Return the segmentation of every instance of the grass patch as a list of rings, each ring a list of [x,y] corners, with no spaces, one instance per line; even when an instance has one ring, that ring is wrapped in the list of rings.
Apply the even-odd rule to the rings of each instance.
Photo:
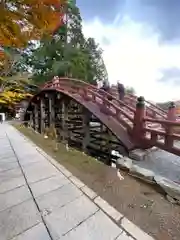
[[[92,175],[99,175],[101,171],[105,171],[103,170],[109,167],[105,165],[101,162],[92,157],[89,156],[77,150],[71,148],[70,147],[68,152],[64,144],[60,143],[58,143],[58,149],[56,152],[54,149],[54,141],[50,139],[45,139],[41,134],[33,132],[35,131],[31,129],[18,124],[13,124],[14,127],[27,137],[39,147],[45,151],[45,152],[51,156],[57,161],[64,166],[74,174],[80,178],[82,180],[81,174],[84,173]]]

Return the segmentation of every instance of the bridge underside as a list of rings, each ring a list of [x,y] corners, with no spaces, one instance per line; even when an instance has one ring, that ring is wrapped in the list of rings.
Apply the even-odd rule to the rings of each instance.
[[[27,109],[25,116],[25,121],[27,121],[30,127],[31,127],[36,131],[43,134],[48,133],[53,137],[54,128],[56,133],[54,137],[56,140],[87,153],[88,154],[95,157],[109,165],[118,158],[118,153],[122,155],[128,155],[128,150],[118,138],[92,113],[82,105],[63,93],[60,93],[56,91],[43,91],[32,99]]]

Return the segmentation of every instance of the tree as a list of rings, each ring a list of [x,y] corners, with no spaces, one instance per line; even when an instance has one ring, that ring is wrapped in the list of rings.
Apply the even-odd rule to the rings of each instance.
[[[45,38],[40,42],[40,46],[37,50],[33,55],[34,60],[33,63],[34,77],[36,82],[45,82],[51,78],[55,75],[62,76],[69,76],[78,78],[83,76],[85,60],[85,56],[81,50],[83,46],[85,40],[82,32],[82,28],[81,24],[82,20],[80,15],[79,10],[76,6],[71,4],[67,4],[67,24],[57,29],[54,33],[53,37],[50,39]]]
[[[102,50],[99,46],[95,41],[93,38],[88,38],[85,43],[84,51],[86,52],[89,59],[87,69],[87,74],[86,78],[88,82],[93,83],[99,81],[108,81],[108,76],[107,72],[102,56]]]
[[[17,75],[17,71],[21,71],[27,67],[26,72],[30,68],[27,66],[26,61],[22,61],[21,53],[28,55],[28,49],[23,49],[28,43],[28,47],[32,47],[34,44],[29,40],[38,40],[42,35],[49,36],[58,27],[63,24],[64,8],[66,5],[66,0],[1,0],[0,5],[0,75],[0,107],[5,107],[6,109],[13,108],[18,102],[27,97],[32,95],[37,90],[36,86],[32,84],[28,76],[22,76],[22,74]],[[33,47],[30,51],[34,51]],[[21,65],[17,63],[24,63]]]
[[[66,2],[65,0],[2,0],[0,3],[0,46],[17,47],[23,47],[27,44],[29,40],[33,39],[37,39],[45,33],[47,34],[52,33],[56,27],[62,23],[63,16],[63,12],[61,6],[64,6]]]
[[[50,38],[44,38],[40,41],[39,45],[36,50],[31,44],[24,54],[23,58],[25,64],[20,64],[26,66],[26,69],[31,69],[33,73],[33,78],[36,83],[42,83],[53,78],[54,75],[61,76],[66,76],[81,79],[94,84],[98,80],[107,79],[107,73],[102,57],[102,51],[96,43],[94,39],[90,38],[86,40],[82,32],[82,21],[79,10],[75,5],[69,4],[67,7],[67,24],[56,29],[53,36]]]
[[[16,63],[15,68],[16,72],[31,72],[31,66],[34,60],[33,57],[33,52],[37,49],[38,43],[39,42],[33,41],[29,41],[27,48],[23,49],[19,49],[19,53],[20,57],[18,61]]]
[[[20,58],[20,56],[19,52],[13,49],[9,48],[5,48],[4,51],[6,53],[7,57],[5,58],[5,62],[4,67],[1,71],[0,78],[0,108],[9,109],[14,109],[15,105],[22,100],[32,96],[37,90],[37,87],[34,85],[29,77],[29,75],[25,74],[17,73],[17,64]]]
[[[0,76],[2,77],[6,76],[13,75],[16,65],[20,58],[20,56],[19,52],[15,49],[10,48],[8,47],[4,47],[2,51],[4,55],[3,59],[2,57],[3,62],[0,66]]]
[[[8,77],[0,78],[0,84],[1,88],[0,97],[0,108],[10,109],[14,109],[16,104],[20,102],[20,101],[29,97],[32,97],[35,92],[37,92],[38,88],[34,85],[31,82],[28,75],[24,75],[16,74],[18,75]]]
[[[135,95],[136,93],[135,89],[132,87],[126,87],[126,93],[130,94]]]

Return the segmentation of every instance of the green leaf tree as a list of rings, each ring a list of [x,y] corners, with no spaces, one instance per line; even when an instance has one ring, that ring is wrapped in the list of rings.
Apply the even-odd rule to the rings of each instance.
[[[98,80],[107,80],[107,73],[105,65],[103,61],[102,55],[102,51],[99,47],[95,42],[94,38],[85,39],[82,30],[82,21],[81,16],[79,10],[75,4],[74,5],[71,0],[67,6],[66,11],[67,11],[66,20],[64,26],[58,27],[54,33],[53,37],[44,38],[39,42],[35,44],[31,43],[27,49],[23,53],[21,68],[23,67],[24,70],[29,71],[30,70],[33,74],[33,79],[37,84],[41,84],[49,80],[55,76],[65,76],[82,79],[83,80],[94,84]]]
[[[135,89],[132,87],[126,87],[126,93],[130,94],[135,95],[136,93]]]

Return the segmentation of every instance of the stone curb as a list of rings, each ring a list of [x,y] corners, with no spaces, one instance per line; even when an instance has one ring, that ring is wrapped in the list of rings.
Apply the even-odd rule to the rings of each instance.
[[[129,175],[142,180],[146,182],[151,184],[158,185],[164,192],[168,201],[174,204],[176,204],[180,205],[180,185],[168,179],[161,176],[157,175],[152,171],[141,167],[133,163],[133,160],[127,157],[123,157],[125,158],[118,159],[116,165],[117,169],[121,169],[127,171]]]
[[[132,235],[135,239],[140,240],[154,240],[154,238],[153,238],[143,231],[138,227],[126,218],[123,218],[121,221],[121,225],[127,232],[131,234],[133,233],[133,235]]]

